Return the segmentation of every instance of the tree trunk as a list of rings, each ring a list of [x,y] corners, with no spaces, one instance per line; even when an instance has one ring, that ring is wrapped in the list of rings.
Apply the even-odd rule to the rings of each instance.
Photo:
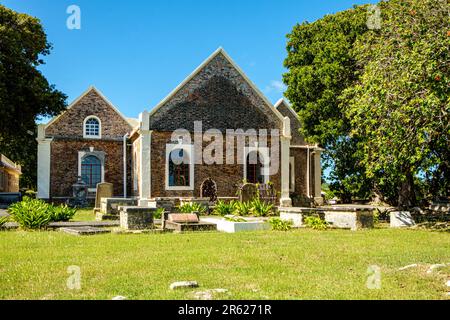
[[[398,203],[398,207],[403,208],[408,208],[412,207],[416,205],[416,200],[414,186],[414,178],[412,173],[408,172],[405,179],[401,182],[399,193]]]

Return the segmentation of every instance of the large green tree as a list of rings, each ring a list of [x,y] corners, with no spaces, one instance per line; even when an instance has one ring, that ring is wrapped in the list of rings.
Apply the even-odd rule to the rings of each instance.
[[[396,180],[400,186],[397,203],[400,206],[413,206],[416,202],[417,180],[423,180],[424,175],[430,177],[435,192],[448,188],[450,181],[450,157],[450,51],[449,4],[448,0],[392,0],[378,3],[382,16],[382,24],[379,30],[370,31],[357,41],[354,51],[358,64],[363,70],[357,84],[347,89],[345,94],[348,100],[347,117],[351,120],[352,134],[367,138],[359,146],[364,155],[363,161],[369,176],[376,176],[382,174]]]
[[[368,180],[365,174],[365,168],[361,164],[362,155],[356,147],[360,139],[349,135],[351,128],[350,121],[345,111],[346,105],[342,103],[341,96],[345,89],[354,85],[358,78],[359,67],[353,53],[353,47],[358,38],[367,32],[367,9],[361,6],[335,14],[326,16],[312,23],[303,23],[295,26],[289,35],[287,47],[288,56],[284,63],[288,70],[283,79],[287,86],[286,96],[292,103],[293,107],[299,114],[302,124],[302,132],[310,142],[318,143],[325,148],[324,158],[326,166],[331,166],[331,189],[341,197],[345,202],[351,201],[352,197],[367,197],[370,191],[372,183]]]
[[[0,138],[0,151],[13,160],[22,164],[24,173],[23,180],[25,186],[34,186],[36,179],[36,120],[40,117],[53,116],[61,112],[66,106],[66,96],[49,83],[37,68],[44,63],[42,58],[50,53],[51,48],[43,28],[39,20],[26,14],[21,14],[0,5]]]

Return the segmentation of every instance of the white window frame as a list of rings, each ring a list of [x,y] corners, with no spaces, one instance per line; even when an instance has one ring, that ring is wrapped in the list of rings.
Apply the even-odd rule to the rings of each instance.
[[[100,160],[101,164],[101,180],[100,184],[105,182],[105,177],[104,179],[105,173],[105,161],[104,157],[99,156],[99,154],[95,152],[91,152],[79,151],[78,156],[78,175],[80,178],[81,174],[82,162],[83,158],[90,156],[94,156],[98,158]],[[96,188],[88,188],[88,192],[96,192]]]
[[[244,154],[243,163],[244,165],[243,180],[246,180],[247,176],[247,159],[248,155],[252,152],[259,152],[263,159],[263,168],[264,184],[265,184],[269,183],[270,179],[270,163],[269,148],[267,147],[260,147],[254,146],[256,147],[244,147],[244,151],[243,156]]]
[[[291,192],[295,192],[295,157],[290,157],[290,162],[289,160],[290,166],[290,173],[289,171],[290,177],[290,182],[291,182],[289,187],[289,191]]]
[[[101,139],[102,137],[102,125],[101,121],[97,116],[91,115],[87,117],[86,117],[83,122],[83,138],[88,139]],[[86,125],[88,120],[91,120],[89,119],[94,119],[98,121],[99,125],[99,135],[87,135],[86,132]]]
[[[194,167],[195,163],[194,159],[193,144],[166,144],[165,170],[165,187],[167,191],[194,191]],[[171,152],[176,149],[181,149],[188,154],[190,162],[189,165],[189,186],[169,186],[169,159]]]

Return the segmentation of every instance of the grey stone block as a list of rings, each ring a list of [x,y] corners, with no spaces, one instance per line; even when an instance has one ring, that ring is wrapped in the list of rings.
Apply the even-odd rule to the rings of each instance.
[[[120,227],[126,230],[139,230],[150,229],[154,227],[153,218],[153,214],[158,209],[147,207],[121,207],[120,216]]]

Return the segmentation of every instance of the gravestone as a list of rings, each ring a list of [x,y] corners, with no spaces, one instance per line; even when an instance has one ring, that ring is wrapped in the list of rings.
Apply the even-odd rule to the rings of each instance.
[[[400,211],[396,212],[391,212],[390,215],[390,227],[393,228],[411,227],[415,225],[415,222],[410,212],[408,211]]]
[[[199,218],[197,214],[170,214],[168,215],[168,219],[170,222],[179,223],[197,223],[199,222]]]
[[[87,184],[83,181],[81,176],[79,176],[77,182],[72,186],[73,190],[73,198],[71,199],[69,204],[74,207],[87,207],[88,205],[87,197],[88,193],[88,188]]]
[[[132,207],[120,207],[120,228],[127,230],[139,230],[152,229],[154,225],[153,217],[154,213],[157,209],[156,208],[144,207],[130,206]]]
[[[113,196],[113,184],[109,183],[99,183],[98,185],[97,183],[96,196],[95,207],[94,212],[96,212],[100,210],[101,204],[101,199],[104,198],[112,198]]]
[[[240,201],[243,202],[248,202],[253,200],[257,197],[258,191],[257,186],[254,184],[246,184],[242,186],[242,187],[240,195]]]

